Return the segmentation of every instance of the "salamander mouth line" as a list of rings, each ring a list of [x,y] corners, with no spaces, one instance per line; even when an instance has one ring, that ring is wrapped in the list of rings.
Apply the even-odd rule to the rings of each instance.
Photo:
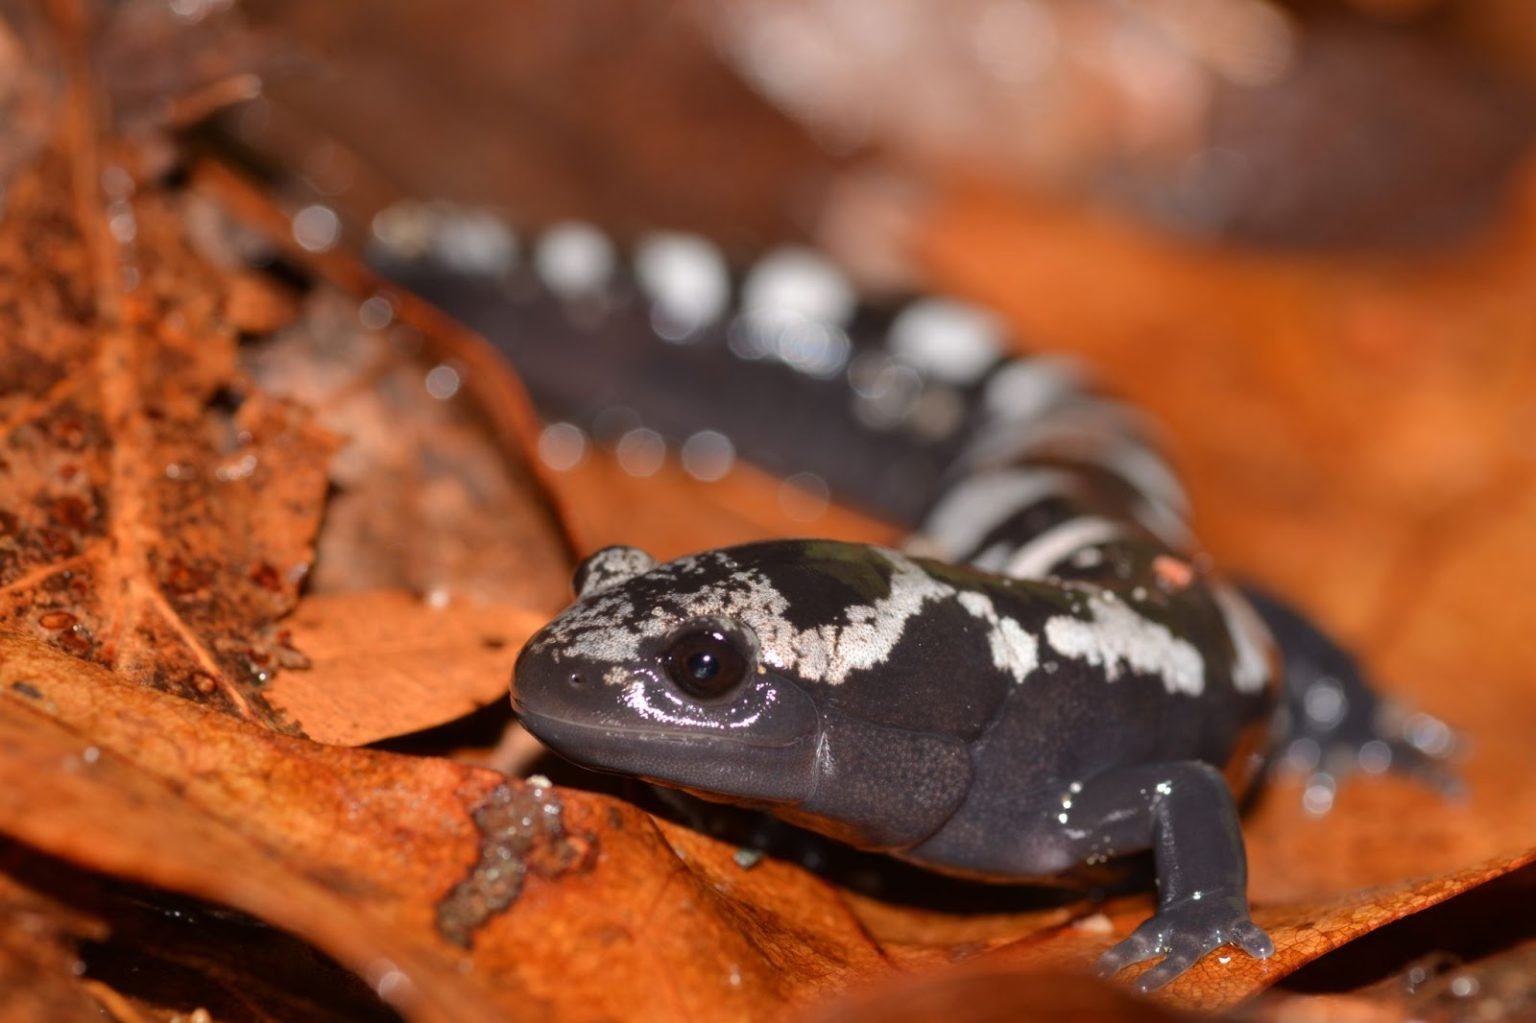
[[[531,733],[542,739],[547,735],[554,737],[583,737],[624,742],[645,741],[681,745],[696,743],[702,740],[723,738],[732,740],[737,745],[761,749],[781,749],[813,744],[819,739],[819,734],[798,736],[786,740],[770,741],[751,734],[750,730],[732,731],[714,730],[700,731],[678,728],[616,728],[527,711],[514,705],[518,718]]]

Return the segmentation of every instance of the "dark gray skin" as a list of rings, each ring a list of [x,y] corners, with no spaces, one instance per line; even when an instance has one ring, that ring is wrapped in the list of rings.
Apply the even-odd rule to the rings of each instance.
[[[619,547],[594,555],[578,574],[579,601],[532,639],[518,660],[512,699],[526,727],[556,751],[580,763],[763,808],[862,848],[881,850],[934,869],[992,880],[1034,879],[1148,848],[1154,850],[1159,887],[1158,914],[1100,959],[1105,972],[1163,955],[1138,981],[1144,989],[1159,987],[1222,944],[1265,958],[1273,945],[1247,914],[1245,856],[1233,797],[1254,777],[1275,706],[1277,669],[1236,682],[1237,643],[1210,587],[1197,575],[1163,580],[1148,567],[1158,550],[1127,542],[1094,578],[1025,581],[863,546],[816,541],[778,541],[702,554],[657,567],[640,552]]]

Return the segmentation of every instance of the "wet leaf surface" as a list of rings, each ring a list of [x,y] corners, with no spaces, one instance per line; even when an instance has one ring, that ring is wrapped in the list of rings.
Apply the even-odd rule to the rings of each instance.
[[[292,607],[311,560],[313,538],[322,510],[332,438],[302,408],[250,389],[236,370],[234,334],[222,317],[222,281],[186,249],[175,212],[161,194],[136,192],[130,170],[110,161],[97,173],[120,185],[118,197],[72,187],[77,175],[98,167],[60,139],[11,181],[0,237],[0,274],[10,291],[0,299],[13,318],[0,355],[8,376],[0,432],[0,480],[8,497],[0,527],[0,620],[27,628],[64,651],[110,666],[144,683],[277,727],[292,727],[266,700],[260,688],[290,653],[276,621]]]

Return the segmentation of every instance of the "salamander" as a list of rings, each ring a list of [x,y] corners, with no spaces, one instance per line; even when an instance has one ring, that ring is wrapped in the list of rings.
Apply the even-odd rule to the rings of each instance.
[[[670,370],[713,350],[720,366],[778,361],[782,372],[848,388],[844,415],[869,399],[870,363],[948,401],[948,427],[906,438],[920,457],[866,455],[860,467],[866,493],[900,493],[918,528],[901,550],[815,539],[784,539],[702,552],[661,564],[632,546],[598,550],[576,570],[576,602],[531,638],[517,658],[511,700],[524,726],[552,749],[578,762],[760,809],[861,848],[881,851],[938,871],[995,881],[1066,877],[1077,867],[1152,849],[1158,884],[1157,913],[1099,959],[1105,973],[1161,956],[1137,981],[1153,990],[1224,944],[1263,959],[1274,945],[1250,917],[1238,803],[1280,749],[1315,771],[1310,789],[1329,793],[1341,768],[1393,766],[1432,775],[1449,733],[1422,714],[1407,731],[1340,647],[1285,603],[1218,577],[1189,534],[1185,495],[1138,413],[1086,386],[1081,371],[1056,357],[1018,358],[989,314],[954,301],[922,297],[883,316],[858,306],[847,283],[814,255],[777,256],[734,280],[703,242],[653,244],[624,269],[605,239],[596,268],[589,236],[584,266],[569,238],[535,246],[515,316],[575,332],[639,333],[637,311],[661,342],[649,356]],[[904,422],[855,414],[853,426],[883,445]],[[719,389],[697,400],[721,419],[741,402]],[[668,414],[695,400],[664,386],[651,392]],[[809,404],[780,410],[780,424],[816,414]],[[545,338],[533,372],[559,364]]]

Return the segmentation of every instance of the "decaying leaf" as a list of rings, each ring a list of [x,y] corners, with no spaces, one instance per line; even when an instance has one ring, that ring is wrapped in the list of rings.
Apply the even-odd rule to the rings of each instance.
[[[263,387],[315,409],[321,422],[347,440],[330,467],[332,484],[310,592],[404,591],[483,603],[513,603],[546,611],[560,606],[569,595],[569,558],[564,541],[521,458],[523,438],[481,410],[493,402],[508,403],[501,389],[481,383],[468,349],[484,343],[432,323],[412,323],[403,299],[385,290],[346,287],[321,277],[302,300],[299,318],[275,335],[244,347],[243,362]]]
[[[0,620],[23,626],[60,647],[158,687],[282,729],[308,728],[321,739],[364,741],[427,727],[500,696],[510,661],[450,655],[393,663],[391,699],[367,699],[367,723],[336,699],[372,652],[362,647],[341,656],[341,633],[330,636],[316,671],[270,686],[278,670],[311,664],[283,621],[304,585],[310,591],[360,591],[356,598],[330,597],[331,619],[357,622],[388,602],[391,626],[422,637],[443,633],[442,601],[501,602],[492,640],[514,650],[534,624],[528,608],[548,612],[565,597],[568,571],[564,543],[519,467],[519,438],[484,428],[517,417],[496,385],[463,388],[504,407],[490,415],[428,395],[420,381],[433,364],[462,370],[471,360],[391,317],[389,300],[353,294],[333,282],[315,281],[301,304],[243,264],[218,208],[147,176],[136,148],[99,138],[78,98],[48,149],[10,182],[0,240],[0,302],[13,325],[0,340]],[[278,333],[239,352],[236,340],[265,328]],[[459,611],[488,623],[498,614],[480,605]],[[317,544],[325,553],[324,570],[309,579]],[[325,408],[323,426],[307,409]]]
[[[205,164],[184,201],[202,226],[204,249],[233,272],[242,266],[242,253],[266,260],[285,253],[312,273],[294,314],[274,336],[246,344],[241,359],[260,386],[319,409],[319,420],[345,440],[330,466],[331,487],[304,613],[292,621],[294,642],[306,652],[306,670],[278,678],[267,696],[320,741],[366,742],[433,727],[504,695],[513,657],[525,638],[569,597],[570,546],[523,453],[531,443],[533,417],[520,386],[488,346],[410,296],[388,289],[345,253],[309,254],[292,240],[288,218],[277,206],[222,168]],[[303,644],[312,638],[319,644],[313,657]]]
[[[133,171],[123,163],[90,159],[59,139],[11,181],[0,236],[0,303],[11,323],[0,339],[5,400],[0,429],[0,489],[8,496],[0,520],[0,620],[25,627],[62,650],[108,665],[143,683],[273,726],[287,726],[260,690],[288,653],[278,620],[291,609],[310,562],[333,440],[299,407],[251,390],[235,368],[235,339],[222,314],[223,282],[186,248],[175,214],[160,193],[137,190]]]

